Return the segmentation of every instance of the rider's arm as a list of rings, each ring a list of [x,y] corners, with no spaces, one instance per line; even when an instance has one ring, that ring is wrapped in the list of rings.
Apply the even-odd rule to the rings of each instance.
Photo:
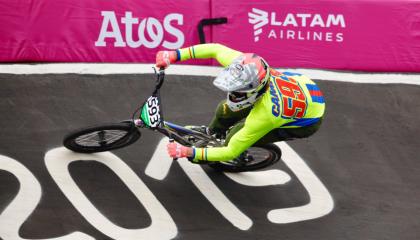
[[[256,111],[251,111],[245,122],[244,127],[235,134],[232,137],[226,147],[204,148],[199,148],[193,149],[193,156],[196,161],[202,160],[209,161],[228,161],[238,157],[241,153],[247,149],[273,129],[273,124],[270,119],[264,117]]]
[[[235,58],[236,58],[243,53],[240,52],[220,44],[210,43],[208,44],[202,44],[196,45],[186,48],[179,49],[175,52],[177,52],[177,61],[182,61],[192,59],[205,59],[212,58],[217,60],[221,65],[225,67],[229,65]]]

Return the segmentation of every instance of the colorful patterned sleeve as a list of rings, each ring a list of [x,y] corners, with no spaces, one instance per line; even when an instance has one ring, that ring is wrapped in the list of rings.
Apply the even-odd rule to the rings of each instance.
[[[192,59],[205,59],[212,58],[217,60],[221,65],[225,67],[229,65],[235,58],[236,58],[243,53],[232,49],[220,44],[211,43],[207,44],[203,44],[195,45],[187,48],[177,49],[177,60],[182,61]]]

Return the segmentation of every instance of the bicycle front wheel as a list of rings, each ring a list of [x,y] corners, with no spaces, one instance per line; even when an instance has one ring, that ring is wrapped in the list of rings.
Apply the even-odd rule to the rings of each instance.
[[[73,151],[83,153],[92,153],[99,152],[108,151],[124,147],[133,143],[139,139],[141,135],[140,131],[136,128],[134,124],[130,122],[123,122],[121,123],[108,124],[97,126],[89,127],[82,129],[80,129],[70,133],[64,137],[63,144],[65,147]]]

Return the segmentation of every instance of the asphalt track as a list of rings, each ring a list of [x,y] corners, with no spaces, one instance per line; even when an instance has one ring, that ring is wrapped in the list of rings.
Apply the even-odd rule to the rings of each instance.
[[[296,140],[288,143],[322,183],[333,201],[333,205],[318,217],[300,221],[292,221],[285,223],[275,223],[266,216],[270,210],[303,206],[314,200],[325,200],[322,196],[311,196],[301,177],[282,160],[273,167],[291,176],[287,184],[252,187],[237,183],[225,175],[204,167],[204,173],[221,191],[253,224],[247,225],[234,218],[229,220],[194,183],[188,163],[173,164],[167,176],[161,180],[151,177],[145,171],[162,137],[156,132],[144,131],[141,139],[132,146],[113,152],[147,187],[155,197],[135,196],[129,188],[130,183],[142,190],[136,181],[123,181],[132,177],[124,167],[112,169],[100,161],[109,155],[91,156],[99,161],[72,161],[67,168],[73,180],[94,206],[110,223],[98,221],[94,211],[80,210],[75,206],[88,207],[75,193],[64,193],[59,178],[63,172],[48,169],[46,158],[54,151],[52,162],[65,161],[58,156],[85,158],[62,149],[62,137],[71,130],[93,124],[117,121],[130,118],[131,114],[150,93],[154,83],[152,75],[92,75],[62,74],[20,75],[0,74],[0,134],[0,238],[5,239],[164,239],[289,239],[293,240],[302,239],[420,239],[420,161],[419,152],[420,86],[399,84],[362,84],[327,81],[317,81],[326,98],[327,113],[320,131],[310,139]],[[210,77],[168,76],[162,91],[165,119],[180,124],[206,124],[218,102],[225,95],[212,86]],[[159,202],[171,217],[157,213],[143,202],[151,199]],[[149,233],[134,230],[147,228],[153,223],[164,224]],[[121,171],[125,176],[117,176],[116,171]],[[64,236],[76,232],[81,235]],[[316,207],[306,211],[317,211]]]

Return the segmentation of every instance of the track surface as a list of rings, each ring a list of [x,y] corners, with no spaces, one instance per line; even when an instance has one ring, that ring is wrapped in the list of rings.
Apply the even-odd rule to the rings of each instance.
[[[316,135],[308,139],[292,141],[288,143],[304,160],[329,191],[334,201],[334,208],[325,216],[305,221],[283,224],[270,222],[267,218],[267,212],[272,209],[305,205],[311,200],[305,188],[290,169],[282,161],[273,167],[290,174],[291,180],[283,186],[249,187],[235,183],[224,175],[203,167],[208,176],[237,207],[252,220],[253,224],[247,231],[239,229],[226,220],[209,202],[193,184],[179,164],[174,164],[166,178],[159,181],[145,174],[146,167],[161,139],[158,133],[144,131],[141,139],[130,147],[112,152],[128,165],[147,186],[169,213],[176,225],[177,230],[175,239],[340,239],[420,239],[420,167],[419,146],[420,86],[360,84],[317,81],[327,100],[327,114],[322,127]],[[0,79],[0,127],[0,155],[17,160],[27,168],[40,183],[42,195],[39,204],[30,211],[27,220],[5,219],[4,210],[14,202],[15,197],[22,187],[14,173],[0,169],[0,222],[0,236],[4,239],[17,239],[4,234],[16,224],[21,237],[27,239],[53,238],[62,236],[78,231],[97,239],[112,239],[82,216],[65,196],[47,170],[44,157],[47,152],[61,146],[62,137],[71,130],[93,124],[117,121],[130,118],[132,113],[151,92],[154,82],[152,75],[13,75],[1,74]],[[146,209],[112,170],[98,161],[76,161],[69,165],[68,170],[79,187],[100,212],[116,225],[128,229],[146,228],[153,222]],[[218,102],[225,95],[213,87],[209,77],[191,77],[169,76],[161,92],[165,118],[179,124],[207,124]],[[160,239],[158,235],[137,239]]]

